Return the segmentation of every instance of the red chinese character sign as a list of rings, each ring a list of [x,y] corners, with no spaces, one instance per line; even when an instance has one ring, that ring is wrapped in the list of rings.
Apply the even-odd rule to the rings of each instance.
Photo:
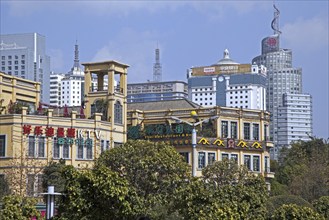
[[[65,136],[64,132],[64,128],[59,127],[58,129],[57,127],[57,137],[60,137],[58,138],[63,137]]]
[[[70,138],[75,138],[75,129],[73,128],[68,128],[67,131],[67,137]]]
[[[25,135],[29,135],[31,131],[31,125],[23,125],[23,134]]]
[[[46,127],[46,136],[49,137],[53,137],[54,135],[54,128],[52,127]]]
[[[42,130],[42,126],[36,126],[34,129],[34,134],[38,136],[38,135],[42,135],[43,131]]]

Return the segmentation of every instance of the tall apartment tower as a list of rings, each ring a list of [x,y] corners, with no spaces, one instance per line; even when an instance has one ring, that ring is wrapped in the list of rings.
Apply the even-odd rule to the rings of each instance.
[[[28,33],[24,34],[10,34],[0,35],[0,55],[1,59],[0,68],[1,71],[7,74],[26,79],[36,81],[41,83],[41,100],[44,102],[49,102],[49,94],[50,64],[50,57],[46,53],[46,38],[38,33]]]
[[[277,159],[278,153],[281,147],[291,145],[287,142],[283,144],[282,140],[286,135],[279,131],[279,126],[278,119],[280,115],[279,111],[279,107],[283,106],[284,101],[283,100],[284,95],[290,97],[295,94],[302,94],[302,68],[294,68],[292,64],[292,50],[280,48],[280,38],[281,32],[279,29],[279,16],[280,12],[274,4],[274,18],[272,21],[271,26],[274,31],[274,34],[263,39],[261,43],[261,48],[262,54],[252,59],[252,63],[255,63],[259,65],[263,65],[267,67],[267,78],[266,82],[267,90],[266,100],[267,106],[267,110],[271,113],[270,136],[273,138],[274,148],[271,153],[272,159]],[[312,129],[312,123],[307,123],[311,131]],[[288,114],[286,120],[292,120],[289,118],[291,114]],[[307,137],[311,135],[311,133],[304,133]],[[297,108],[301,105],[296,105]],[[310,103],[311,99],[309,99]]]
[[[156,82],[161,82],[162,80],[162,67],[160,61],[160,51],[158,47],[155,51],[155,61],[153,69],[153,81]]]

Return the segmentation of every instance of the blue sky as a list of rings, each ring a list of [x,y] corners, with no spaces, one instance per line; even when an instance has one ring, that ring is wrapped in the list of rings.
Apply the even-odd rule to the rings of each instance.
[[[273,17],[273,1],[150,1],[30,1],[0,0],[0,33],[4,34],[36,32],[46,36],[47,53],[51,56],[51,69],[56,72],[68,72],[73,64],[75,40],[78,40],[81,62],[116,60],[130,65],[128,76],[128,82],[144,82],[148,79],[152,80],[152,71],[155,60],[154,51],[158,44],[160,50],[160,58],[163,68],[163,80],[181,80],[186,81],[186,70],[193,66],[201,66],[214,64],[222,58],[224,49],[229,48],[231,58],[240,63],[250,63],[253,58],[261,53],[260,43],[263,38],[273,33],[270,24]],[[293,66],[303,68],[303,92],[313,95],[313,119],[314,135],[325,138],[329,137],[328,96],[328,50],[328,22],[328,1],[275,1],[280,11],[281,47],[293,49]]]

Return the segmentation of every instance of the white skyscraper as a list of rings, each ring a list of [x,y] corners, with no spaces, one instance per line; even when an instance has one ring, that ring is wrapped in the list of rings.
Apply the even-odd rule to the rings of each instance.
[[[265,65],[267,68],[267,78],[266,82],[267,88],[267,110],[271,113],[270,136],[273,138],[274,148],[271,152],[272,159],[277,159],[279,151],[282,146],[281,143],[286,143],[285,139],[289,136],[288,132],[284,135],[284,130],[278,130],[280,126],[278,120],[280,115],[279,109],[284,102],[283,98],[286,93],[290,98],[296,93],[296,99],[300,98],[299,94],[302,94],[302,68],[294,68],[292,64],[292,50],[280,48],[280,34],[278,22],[280,11],[274,6],[275,11],[274,14],[274,18],[271,26],[274,31],[274,35],[267,37],[262,40],[262,54],[254,58],[252,62],[261,65]],[[286,119],[290,122],[292,115],[288,114]],[[312,130],[312,119],[310,123],[310,131]],[[302,108],[301,105],[296,105],[296,108]],[[312,136],[312,132],[310,132],[307,136]],[[293,110],[297,112],[297,109]],[[302,139],[305,140],[304,136]]]
[[[0,55],[1,61],[0,66],[0,70],[7,74],[31,80],[36,81],[41,83],[41,100],[44,102],[49,102],[49,86],[50,68],[50,59],[48,55],[46,55],[46,38],[38,33],[27,33],[25,34],[10,34],[0,35]]]
[[[283,101],[282,106],[278,107],[278,135],[279,139],[277,144],[279,148],[288,146],[292,143],[300,140],[304,141],[308,141],[312,132],[312,99],[310,95],[306,94],[283,94]]]

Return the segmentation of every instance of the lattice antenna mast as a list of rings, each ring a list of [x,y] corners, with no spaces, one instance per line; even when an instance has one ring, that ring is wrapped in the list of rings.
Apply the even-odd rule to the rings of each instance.
[[[79,64],[80,66],[79,61],[79,52],[77,40],[76,41],[75,47],[75,51],[74,55],[75,53],[74,60],[74,66],[73,67],[79,68]]]
[[[160,51],[158,47],[157,48],[155,51],[155,61],[153,69],[153,81],[156,82],[161,82],[162,80],[162,67],[160,61]]]
[[[274,31],[274,34],[279,35],[282,33],[279,29],[279,18],[280,12],[276,6],[275,7],[275,3],[274,2],[273,6],[275,10],[274,13],[274,18],[271,23],[271,27]]]

